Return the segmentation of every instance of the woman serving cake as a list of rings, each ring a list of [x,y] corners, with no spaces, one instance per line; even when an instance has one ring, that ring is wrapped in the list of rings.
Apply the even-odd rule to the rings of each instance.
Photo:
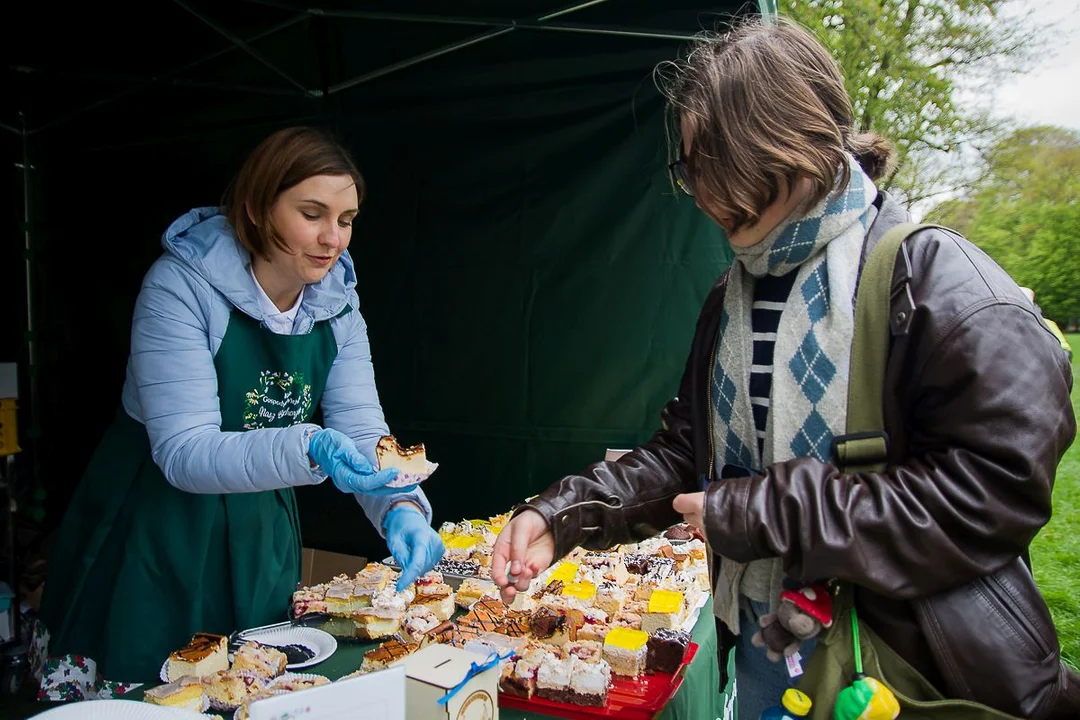
[[[80,483],[58,533],[34,644],[45,698],[106,697],[114,686],[96,679],[129,683],[155,680],[164,658],[199,632],[222,634],[283,620],[300,575],[300,539],[294,487],[331,481],[340,492],[354,496],[403,569],[398,586],[405,588],[442,558],[444,544],[430,525],[431,507],[419,487],[398,487],[399,469],[377,466],[376,443],[389,434],[376,389],[371,351],[356,289],[364,275],[347,252],[365,184],[347,152],[327,136],[306,127],[276,132],[251,153],[226,195],[223,207],[196,208],[177,219],[163,235],[164,254],[147,273],[134,310],[131,347],[122,405]],[[72,676],[86,679],[73,689]]]

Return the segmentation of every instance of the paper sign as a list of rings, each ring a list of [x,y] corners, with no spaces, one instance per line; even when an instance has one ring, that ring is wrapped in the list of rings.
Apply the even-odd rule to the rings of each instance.
[[[797,651],[792,655],[786,657],[786,663],[788,672],[790,677],[793,678],[797,677],[803,674],[803,670],[801,666],[801,656]]]
[[[361,717],[378,718],[382,720],[405,720],[405,697],[406,677],[404,667],[397,665],[385,670],[300,691],[274,696],[251,704],[249,708],[249,720],[354,720]]]

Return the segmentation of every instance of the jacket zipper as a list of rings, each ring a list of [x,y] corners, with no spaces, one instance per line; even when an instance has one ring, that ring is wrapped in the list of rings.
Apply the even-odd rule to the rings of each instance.
[[[706,480],[712,483],[715,464],[714,448],[713,407],[713,398],[712,377],[715,372],[715,367],[720,339],[719,327],[717,333],[707,367],[706,379],[707,387],[707,397],[708,403],[706,408],[707,416],[708,442],[708,450]]]
[[[706,408],[707,418],[708,446],[707,467],[705,475],[706,483],[702,489],[703,493],[712,482],[715,468],[713,414],[713,379],[720,338],[719,325],[709,360],[706,366],[707,399],[708,403]],[[702,514],[702,532],[706,538],[706,550],[707,564],[711,587],[715,581],[716,575],[715,559],[712,547],[708,542],[707,529],[708,525],[707,514],[708,503],[703,501]]]

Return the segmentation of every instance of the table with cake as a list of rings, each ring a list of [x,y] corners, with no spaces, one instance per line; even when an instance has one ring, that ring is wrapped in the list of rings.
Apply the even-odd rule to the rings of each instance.
[[[319,663],[292,672],[286,649],[254,640],[247,632],[232,638],[201,633],[163,660],[162,684],[143,691],[146,702],[247,718],[247,708],[258,699],[383,670],[431,644],[447,643],[482,658],[500,655],[499,700],[501,718],[605,716],[687,718],[723,716],[716,659],[717,641],[711,609],[704,541],[688,528],[679,525],[640,543],[594,552],[578,548],[533,580],[528,592],[519,593],[510,607],[502,603],[490,578],[491,547],[507,514],[483,520],[444,524],[440,529],[448,553],[438,566],[399,593],[395,588],[399,571],[388,562],[370,563],[355,575],[340,575],[324,583],[298,589],[292,599],[289,625],[322,630],[337,639],[336,651]]]
[[[576,548],[536,578],[506,606],[491,579],[493,546],[510,513],[485,519],[446,523],[438,529],[447,551],[436,567],[399,592],[396,587],[400,574],[392,559],[369,563],[358,572],[295,590],[288,611],[289,621],[265,628],[240,629],[230,637],[201,632],[162,661],[161,684],[142,690],[145,702],[247,719],[250,707],[259,700],[386,670],[433,645],[449,645],[498,669],[499,716],[506,718],[606,716],[688,718],[723,716],[705,542],[697,530],[679,524],[643,541],[599,552]],[[423,478],[435,469],[419,448],[402,448],[392,437],[381,440],[377,449],[381,466],[398,466],[400,474]]]

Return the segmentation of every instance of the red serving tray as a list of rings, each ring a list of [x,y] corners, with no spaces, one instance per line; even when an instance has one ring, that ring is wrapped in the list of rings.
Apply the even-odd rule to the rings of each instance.
[[[528,699],[499,693],[499,706],[503,707],[544,714],[570,720],[589,720],[593,718],[615,718],[634,720],[652,720],[660,713],[675,695],[682,683],[686,668],[696,656],[698,644],[690,642],[680,666],[674,674],[656,673],[631,679],[615,676],[609,688],[607,704],[603,707],[590,707],[552,701],[536,697]]]

